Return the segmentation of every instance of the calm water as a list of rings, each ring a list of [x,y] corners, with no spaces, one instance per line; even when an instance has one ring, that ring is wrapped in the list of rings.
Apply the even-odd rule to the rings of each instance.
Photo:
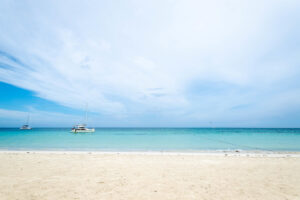
[[[259,129],[237,128],[144,128],[97,128],[95,133],[69,133],[70,129],[64,128],[38,128],[31,130],[24,130],[4,128],[0,128],[0,149],[5,150],[82,150],[117,151],[186,151],[209,150],[233,150],[237,149],[248,150],[263,150],[286,151],[300,151],[300,129]]]

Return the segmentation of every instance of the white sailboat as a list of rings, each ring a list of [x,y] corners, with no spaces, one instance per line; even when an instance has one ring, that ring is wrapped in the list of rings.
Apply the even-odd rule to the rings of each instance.
[[[72,129],[71,132],[76,133],[90,133],[95,132],[95,129],[93,128],[89,128],[85,127],[88,125],[84,124],[79,124],[75,125]],[[86,105],[85,118],[85,119],[86,124],[88,120],[87,107]]]
[[[71,132],[76,133],[88,133],[95,132],[95,129],[93,128],[88,128],[87,129],[86,124],[77,124],[79,125],[75,125],[72,129]]]
[[[26,124],[25,124],[21,127],[19,128],[22,130],[28,130],[32,129],[29,125],[29,119],[30,117],[28,113]]]

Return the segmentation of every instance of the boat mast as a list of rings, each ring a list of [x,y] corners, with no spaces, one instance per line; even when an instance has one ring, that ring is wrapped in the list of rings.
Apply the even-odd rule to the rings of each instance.
[[[27,125],[29,125],[29,122],[30,114],[28,113],[26,124]]]
[[[85,115],[85,122],[87,126],[88,120],[88,104],[86,104]]]

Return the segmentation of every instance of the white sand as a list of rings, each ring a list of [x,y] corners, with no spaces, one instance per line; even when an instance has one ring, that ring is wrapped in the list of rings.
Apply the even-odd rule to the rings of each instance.
[[[0,200],[52,199],[128,199],[132,200],[155,199],[220,199],[225,200],[240,199],[262,199],[266,200],[289,199],[300,199],[300,159],[299,154],[251,154],[247,153],[241,154],[228,153],[226,157],[225,154],[184,154],[170,153],[166,154],[156,153],[102,153],[42,152],[35,153],[17,152],[0,152]]]

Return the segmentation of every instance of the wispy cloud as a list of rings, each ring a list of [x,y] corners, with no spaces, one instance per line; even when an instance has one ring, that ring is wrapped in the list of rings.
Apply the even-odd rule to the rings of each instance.
[[[71,126],[79,122],[82,122],[82,118],[83,117],[74,115],[64,114],[57,112],[49,112],[33,109],[30,110],[30,113],[28,112],[14,110],[0,109],[0,126],[3,127],[10,127],[21,126],[25,123],[26,123],[28,115],[29,115],[30,121],[29,120],[30,125],[35,126],[33,127],[44,126],[52,126],[56,127],[60,126],[62,127]]]
[[[299,87],[300,62],[299,57],[300,47],[294,44],[300,43],[300,15],[298,11],[300,7],[299,1],[220,1],[162,1],[140,2],[136,1],[112,2],[91,1],[87,3],[80,1],[44,1],[20,2],[4,1],[0,9],[0,81],[33,91],[37,96],[68,107],[80,109],[87,101],[91,110],[119,117],[135,118],[146,112],[156,113],[162,118],[169,115],[170,121],[181,118],[186,118],[195,124],[202,120],[220,120],[220,118],[242,119],[247,120],[251,116],[267,116],[271,113],[281,112],[299,108]]]

